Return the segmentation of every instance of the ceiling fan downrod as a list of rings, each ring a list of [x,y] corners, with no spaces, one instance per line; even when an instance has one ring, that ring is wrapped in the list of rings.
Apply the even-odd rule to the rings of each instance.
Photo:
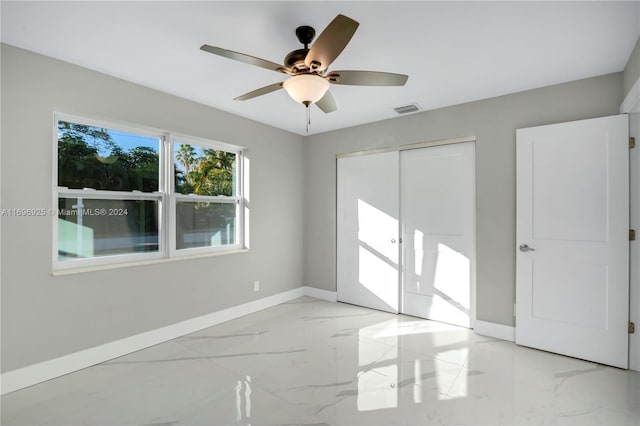
[[[310,26],[300,26],[296,28],[295,33],[300,43],[304,44],[304,49],[308,51],[308,46],[311,42],[315,36],[315,29]]]

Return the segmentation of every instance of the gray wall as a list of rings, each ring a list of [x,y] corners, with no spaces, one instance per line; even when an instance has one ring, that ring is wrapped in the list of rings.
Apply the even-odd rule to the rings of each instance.
[[[622,98],[622,74],[608,75],[406,116],[384,121],[312,136],[307,139],[306,234],[305,281],[307,285],[329,290],[336,290],[335,209],[335,176],[336,154],[426,141],[472,135],[476,137],[477,187],[477,319],[508,325],[514,325],[513,310],[515,287],[515,176],[515,129],[520,128],[617,114]]]
[[[1,207],[6,208],[43,208],[51,205],[53,111],[150,126],[248,147],[251,164],[251,251],[245,253],[62,276],[51,276],[51,218],[2,218],[1,275],[2,287],[1,310],[2,368],[4,372],[150,330],[304,285],[335,291],[335,154],[468,135],[477,137],[477,319],[512,325],[515,278],[515,128],[617,114],[627,79],[635,81],[640,72],[631,61],[640,56],[638,44],[623,76],[619,73],[436,110],[304,138],[192,102],[16,48],[2,44]],[[261,280],[261,293],[253,294],[251,282]],[[275,162],[288,167],[271,168]]]
[[[164,326],[294,288],[302,286],[304,241],[304,146],[302,137],[134,84],[2,44],[1,80],[2,106],[1,204],[3,208],[50,208],[52,203],[53,112],[57,111],[159,128],[248,147],[251,164],[251,251],[244,253],[54,277],[51,273],[52,218],[2,217],[1,279],[2,283],[1,314],[2,372],[7,371]],[[261,280],[261,292],[252,293],[252,280]]]
[[[626,97],[627,92],[628,93],[640,76],[640,37],[639,37],[624,70],[623,75],[623,93]]]

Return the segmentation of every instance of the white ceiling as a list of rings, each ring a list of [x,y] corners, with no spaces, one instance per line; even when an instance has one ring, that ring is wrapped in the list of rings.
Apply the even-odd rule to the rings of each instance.
[[[284,80],[285,75],[199,51],[202,43],[242,52],[280,63],[288,52],[301,47],[293,32],[298,25],[312,25],[318,35],[337,14],[344,14],[360,22],[360,27],[347,47],[330,68],[383,71],[409,74],[408,83],[403,87],[369,87],[335,86],[331,89],[338,105],[337,112],[325,114],[313,106],[310,134],[396,117],[393,108],[415,102],[427,110],[623,70],[640,32],[640,2],[557,2],[553,1],[535,2],[432,2],[428,1],[390,2],[300,1],[266,2],[222,1],[62,2],[1,1],[1,34],[2,42],[44,54],[185,98],[299,134],[305,134],[305,111],[282,91],[241,102],[232,99],[256,88]]]

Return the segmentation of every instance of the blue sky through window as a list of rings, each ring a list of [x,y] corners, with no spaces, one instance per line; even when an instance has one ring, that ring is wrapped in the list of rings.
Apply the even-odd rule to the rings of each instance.
[[[139,147],[144,147],[153,149],[154,152],[159,153],[159,139],[156,138],[143,136],[129,133],[107,129],[106,131],[111,137],[114,142],[126,152]],[[97,147],[99,151],[98,154],[102,156],[109,156],[111,153],[111,149],[103,146]]]
[[[93,126],[87,126],[93,131],[97,132],[102,130],[110,136],[112,141],[124,151],[127,152],[135,148],[144,147],[152,149],[155,153],[159,153],[160,143],[158,138],[145,136],[109,129],[103,129]],[[99,138],[92,138],[87,136],[84,138],[86,143],[98,150],[98,155],[102,157],[109,157],[112,153],[112,148],[101,139]],[[60,138],[65,131],[58,130],[58,137]]]
[[[177,141],[174,145],[174,150],[173,157],[176,170],[186,173],[186,170],[181,162],[176,159],[176,157],[180,151],[180,145],[188,145],[192,147],[194,151],[194,160],[199,158],[204,157],[204,152],[202,148],[196,145],[185,144]]]

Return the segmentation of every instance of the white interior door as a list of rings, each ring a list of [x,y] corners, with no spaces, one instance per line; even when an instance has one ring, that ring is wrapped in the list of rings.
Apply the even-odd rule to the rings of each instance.
[[[399,156],[398,151],[340,158],[337,162],[337,286],[338,300],[376,309],[397,313],[399,294],[399,214]]]
[[[516,343],[549,351],[623,368],[627,368],[629,287],[628,276],[629,183],[628,164],[628,118],[622,115],[517,130],[517,230]]]
[[[472,328],[472,291],[475,275],[475,144],[470,142],[402,151],[400,155],[401,216],[404,254],[403,259],[403,274],[402,313]]]

